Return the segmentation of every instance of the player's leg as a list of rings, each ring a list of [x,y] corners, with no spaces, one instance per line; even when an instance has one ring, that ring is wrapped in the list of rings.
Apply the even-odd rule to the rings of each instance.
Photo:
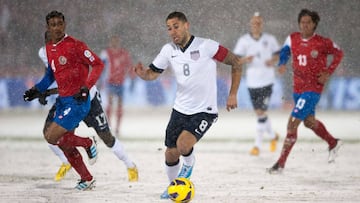
[[[115,132],[115,136],[119,136],[121,120],[123,115],[123,95],[124,89],[123,85],[117,85],[113,88],[116,88],[116,96],[117,100],[116,107],[116,115]]]
[[[108,92],[108,97],[107,102],[106,113],[108,120],[108,122],[111,129],[111,122],[113,107],[114,93],[113,86],[111,84],[107,84]]]
[[[69,97],[67,98],[60,98],[64,100],[60,101],[58,100],[56,112],[56,116],[53,121],[48,127],[45,132],[45,139],[51,144],[58,144],[61,149],[63,150],[65,155],[72,166],[79,174],[81,176],[81,180],[76,187],[77,189],[85,190],[92,187],[94,183],[93,178],[87,169],[82,159],[81,154],[77,151],[76,147],[79,146],[85,147],[86,151],[91,151],[92,155],[97,156],[96,150],[96,146],[94,142],[88,138],[79,137],[73,134],[72,129],[76,128],[81,120],[88,114],[90,107],[90,100],[82,103],[75,102],[73,98]],[[72,111],[68,111],[69,108]]]
[[[182,177],[189,178],[191,177],[192,172],[195,162],[195,156],[193,151],[193,147],[196,143],[197,142],[197,138],[191,133],[185,130],[180,134],[180,135],[177,141],[177,148],[178,152],[182,155],[183,159],[183,163],[180,171],[179,172],[178,177]]]
[[[56,145],[48,144],[49,147],[53,152],[61,161],[62,163],[56,174],[54,178],[55,181],[59,181],[63,179],[67,173],[71,168],[71,164],[68,161],[62,150]],[[47,128],[53,120],[56,109],[56,105],[53,105],[51,109],[49,110],[48,115],[45,122],[43,130],[43,133],[44,135]]]
[[[102,106],[101,101],[100,93],[98,91],[95,96],[92,100],[90,110],[88,114],[83,121],[84,121],[87,126],[94,128],[97,134],[103,141],[108,148],[110,148],[118,159],[123,161],[127,168],[128,176],[129,181],[138,181],[138,171],[136,166],[134,162],[130,159],[125,150],[125,149],[121,143],[117,138],[113,136],[110,130],[108,122]]]
[[[72,167],[71,165],[64,154],[64,152],[56,145],[48,144],[49,147],[53,152],[56,156],[58,156],[62,163],[57,172],[54,178],[55,181],[60,181],[65,177],[67,173]]]
[[[263,115],[266,115],[266,120],[264,124],[265,124],[265,130],[270,137],[270,150],[271,152],[275,152],[277,147],[277,144],[279,137],[278,133],[275,132],[272,126],[271,121],[271,120],[267,114],[267,109],[268,111],[269,104],[273,90],[273,85],[269,85],[269,86],[264,87],[263,92],[264,97],[262,106],[261,110],[263,111]]]
[[[168,179],[168,183],[169,183],[174,179],[177,177],[180,167],[180,159],[179,161],[180,154],[176,147],[176,142],[178,137],[182,131],[183,129],[182,123],[187,121],[186,120],[186,116],[174,110],[173,110],[171,114],[169,122],[166,129],[165,144],[166,148],[165,153],[165,169]],[[161,199],[168,199],[169,197],[168,193],[166,188],[165,190],[160,196]]]
[[[80,180],[75,187],[76,189],[81,190],[87,190],[91,189],[96,186],[95,185],[95,181],[96,182],[93,176],[91,175],[83,161],[80,153],[77,149],[76,147],[71,147],[61,145],[63,146],[60,146],[68,160],[76,171],[77,171],[80,176]]]
[[[181,169],[178,175],[180,177],[190,178],[195,163],[194,146],[205,134],[207,131],[217,119],[217,114],[197,113],[198,114],[190,115],[186,116],[187,118],[183,124],[184,125],[184,129],[179,136],[177,140],[176,145],[177,149],[183,158],[183,164]]]
[[[115,135],[118,136],[119,136],[120,130],[120,126],[123,114],[123,104],[122,97],[119,97],[118,95],[117,103],[116,114],[116,118]]]
[[[338,149],[339,149],[342,144],[341,140],[335,138],[329,133],[324,125],[321,121],[315,119],[315,116],[312,115],[310,116],[304,120],[304,126],[310,129],[319,137],[327,142],[329,147],[329,155],[328,162],[330,163],[334,162],[335,158],[336,158]]]
[[[264,103],[265,100],[263,94],[263,88],[248,88],[249,93],[252,105],[254,109],[257,118],[256,129],[256,133],[253,147],[250,151],[250,154],[255,156],[259,155],[262,143],[262,141],[263,135],[266,129],[265,123],[267,119],[267,117],[265,113],[262,109],[265,104]]]
[[[285,166],[286,160],[292,149],[297,140],[297,131],[298,127],[302,121],[292,116],[289,117],[287,128],[287,134],[285,138],[283,146],[281,152],[280,156],[277,162],[270,168],[268,170],[269,173],[277,173],[282,171]]]
[[[312,105],[311,104],[306,102],[309,98],[305,95],[301,94],[295,94],[293,95],[295,103],[296,104],[288,120],[287,127],[287,134],[284,141],[283,147],[281,151],[281,154],[277,162],[270,168],[268,170],[269,173],[274,173],[281,172],[285,165],[287,158],[290,153],[292,148],[296,142],[297,138],[297,133],[298,127],[303,120],[308,116],[312,107]]]

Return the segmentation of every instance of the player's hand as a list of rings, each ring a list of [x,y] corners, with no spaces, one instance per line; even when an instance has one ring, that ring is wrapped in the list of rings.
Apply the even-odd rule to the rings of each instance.
[[[145,70],[142,63],[137,63],[139,64],[136,64],[134,68],[134,72],[139,76],[142,77],[144,76],[146,71]]]
[[[251,63],[253,60],[254,56],[246,56],[248,57],[243,57],[241,58],[242,64],[249,63]]]
[[[325,71],[323,72],[322,72],[317,75],[318,79],[318,83],[323,84],[325,84],[329,78],[330,76],[331,75],[327,72]]]
[[[281,73],[281,75],[285,73],[286,71],[286,65],[282,65],[280,67],[279,65],[278,71],[280,75]]]
[[[32,87],[31,89],[26,90],[24,94],[23,93],[23,97],[24,101],[31,101],[36,98],[38,98],[41,93],[40,92],[36,87]]]
[[[81,86],[79,93],[75,94],[74,97],[77,101],[83,102],[87,100],[89,95],[89,91],[88,87],[84,86],[82,88]]]
[[[237,99],[236,95],[229,95],[226,106],[227,111],[229,111],[233,109],[237,108]]]
[[[39,103],[42,105],[46,105],[47,103],[46,97],[47,97],[46,93],[40,93],[39,97],[38,98]]]

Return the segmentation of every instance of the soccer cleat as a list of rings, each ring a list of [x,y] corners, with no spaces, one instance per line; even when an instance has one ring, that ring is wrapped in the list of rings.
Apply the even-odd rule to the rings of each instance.
[[[77,189],[82,191],[91,190],[94,188],[95,188],[96,184],[95,186],[96,180],[93,178],[91,181],[79,180],[78,184],[74,187]]]
[[[95,137],[90,138],[92,141],[92,145],[88,148],[86,148],[86,151],[88,155],[89,160],[89,164],[91,165],[95,164],[96,161],[98,156],[97,155],[97,143],[95,139]]]
[[[270,174],[278,174],[282,173],[282,172],[284,168],[282,165],[281,167],[277,161],[271,168],[267,168],[266,171]]]
[[[277,144],[278,138],[279,140],[279,136],[276,132],[276,137],[270,141],[270,152],[275,152],[276,150]]]
[[[160,199],[170,199],[170,197],[168,193],[167,189],[160,195]]]
[[[181,169],[177,177],[191,178],[190,177],[192,173],[193,167],[194,166],[188,166],[184,164],[183,164]]]
[[[134,182],[138,181],[138,171],[136,166],[132,167],[134,168],[127,168],[128,176],[129,183],[130,182]]]
[[[250,152],[250,155],[257,156],[259,155],[260,151],[258,147],[253,147]]]
[[[55,181],[59,181],[63,179],[69,170],[72,168],[71,164],[67,163],[66,165],[66,163],[62,163],[62,164],[59,169],[57,173],[54,178]]]
[[[336,146],[331,149],[329,149],[329,152],[328,163],[332,163],[335,162],[335,159],[338,155],[338,151],[339,149],[342,145],[343,144],[341,140],[339,139],[337,139],[337,143]]]

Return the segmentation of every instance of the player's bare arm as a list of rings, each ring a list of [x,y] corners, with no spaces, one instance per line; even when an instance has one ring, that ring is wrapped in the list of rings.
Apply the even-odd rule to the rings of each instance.
[[[223,62],[224,64],[231,65],[231,70],[232,80],[229,94],[227,102],[226,108],[229,112],[232,108],[233,109],[237,108],[237,94],[240,83],[240,81],[242,73],[242,64],[246,62],[242,60],[234,54],[231,52],[229,50]]]
[[[161,73],[157,73],[152,70],[151,69],[147,67],[145,68],[142,63],[137,63],[139,64],[136,64],[134,68],[134,72],[141,78],[144,80],[148,80],[147,81],[151,80],[155,80],[160,74]]]

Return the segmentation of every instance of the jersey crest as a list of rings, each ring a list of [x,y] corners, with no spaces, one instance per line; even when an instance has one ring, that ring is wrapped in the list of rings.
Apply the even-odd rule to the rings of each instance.
[[[311,53],[312,58],[317,58],[319,53],[317,50],[312,50]]]
[[[195,50],[197,51],[191,51],[190,53],[191,59],[196,61],[197,60],[200,58],[200,54],[199,50]]]
[[[65,65],[67,62],[67,58],[64,56],[60,56],[58,59],[60,65]]]

